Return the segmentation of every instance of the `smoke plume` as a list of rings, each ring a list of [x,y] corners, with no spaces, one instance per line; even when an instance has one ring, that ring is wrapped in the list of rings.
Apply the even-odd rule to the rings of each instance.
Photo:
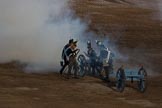
[[[72,10],[69,7],[69,0],[0,0],[0,63],[9,62],[13,60],[18,60],[27,63],[28,65],[27,69],[30,70],[39,70],[37,71],[51,69],[56,71],[60,68],[59,64],[61,57],[61,53],[63,46],[67,43],[70,38],[78,39],[79,41],[78,45],[81,51],[85,51],[85,38],[83,38],[87,29],[87,25],[78,18],[75,17]],[[128,62],[129,56],[124,56],[120,54],[116,48],[116,45],[112,45],[108,44],[109,47],[113,46],[112,49],[116,56],[116,59],[121,59]],[[162,13],[162,10],[161,6],[162,2],[158,1],[158,6],[152,5],[153,2],[148,2],[150,3],[144,7],[158,7],[159,12]],[[96,34],[92,33],[86,34],[88,37],[86,38],[92,41],[96,40],[91,36]],[[143,6],[141,2],[139,4]],[[110,40],[106,38],[105,40]],[[162,20],[162,14],[161,15]],[[144,4],[147,2],[143,3]]]
[[[79,39],[83,34],[86,28],[86,25],[80,21],[80,19],[73,17],[73,12],[69,8],[68,4],[68,0],[0,0],[0,63],[8,62],[12,60],[17,60],[31,64],[31,68],[36,70],[48,68],[59,69],[59,62],[61,58],[61,53],[63,46],[67,43],[70,38]]]

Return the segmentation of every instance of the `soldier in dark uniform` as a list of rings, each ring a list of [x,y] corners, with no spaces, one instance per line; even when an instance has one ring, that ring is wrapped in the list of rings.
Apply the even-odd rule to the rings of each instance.
[[[109,83],[109,73],[113,71],[113,56],[114,56],[112,52],[111,54],[111,51],[106,47],[105,46],[101,41],[96,41],[96,43],[100,50],[100,53],[98,62],[100,70],[101,70],[103,66],[105,73],[106,77],[104,79],[108,81]]]
[[[71,74],[71,70],[74,69],[74,78],[79,78],[77,76],[78,66],[76,58],[77,54],[75,53],[80,49],[76,49],[77,45],[76,46],[77,42],[76,40],[75,42],[74,42],[65,50],[65,54],[68,62],[69,62],[68,67],[68,78],[69,78]]]
[[[91,42],[89,41],[87,42],[87,46],[88,50],[87,53],[84,54],[89,58],[90,70],[91,71],[93,75],[95,75],[96,63],[96,61],[97,55],[95,51],[91,46]]]
[[[62,51],[62,59],[64,60],[64,64],[61,60],[61,65],[62,67],[60,71],[60,74],[62,74],[62,72],[63,72],[65,68],[69,63],[66,57],[65,52],[68,47],[73,43],[73,39],[70,39],[68,44],[65,45]]]

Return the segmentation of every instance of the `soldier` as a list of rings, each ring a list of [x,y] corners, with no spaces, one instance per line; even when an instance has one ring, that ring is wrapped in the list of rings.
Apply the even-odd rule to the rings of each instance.
[[[89,63],[92,70],[92,74],[95,75],[96,61],[97,56],[95,51],[91,46],[91,42],[89,41],[87,42],[87,46],[88,50],[87,53],[84,54],[88,57],[89,57]]]
[[[61,75],[67,65],[69,64],[68,60],[67,60],[65,52],[68,47],[72,45],[70,44],[72,44],[74,40],[72,39],[70,39],[68,44],[65,45],[62,51],[62,58],[64,62],[64,64],[61,60],[61,65],[62,67],[60,71],[60,73]]]
[[[68,80],[71,74],[71,70],[74,69],[74,78],[79,78],[77,77],[78,65],[76,60],[77,52],[79,49],[76,49],[77,45],[77,41],[75,41],[66,49],[65,53],[68,63],[69,61],[68,68]]]
[[[105,73],[106,77],[104,79],[109,82],[110,81],[109,78],[109,73],[113,71],[113,56],[114,56],[112,52],[111,54],[111,51],[106,47],[105,46],[101,41],[96,41],[96,43],[100,50],[100,53],[98,62],[100,67],[100,71],[101,71],[103,66]]]

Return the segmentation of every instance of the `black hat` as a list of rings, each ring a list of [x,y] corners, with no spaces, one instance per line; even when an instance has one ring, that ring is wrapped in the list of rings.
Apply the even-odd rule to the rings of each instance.
[[[69,40],[69,44],[73,43],[73,41],[75,40],[71,39]]]
[[[73,41],[74,45],[75,44],[79,41],[75,40],[77,41]]]
[[[89,41],[87,41],[87,48],[91,48],[91,42]]]

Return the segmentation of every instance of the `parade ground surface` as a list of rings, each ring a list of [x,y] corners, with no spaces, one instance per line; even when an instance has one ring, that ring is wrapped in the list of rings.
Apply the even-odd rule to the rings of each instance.
[[[132,84],[128,82],[125,91],[121,93],[117,92],[114,83],[109,84],[97,78],[88,76],[78,79],[67,79],[63,77],[57,72],[43,72],[43,74],[38,74],[25,73],[23,69],[13,63],[0,64],[0,108],[138,108],[162,108],[162,64],[162,22],[158,19],[156,19],[156,12],[152,9],[152,5],[147,6],[139,3],[137,6],[136,2],[137,0],[70,0],[71,7],[76,15],[88,24],[88,31],[92,31],[100,36],[104,34],[109,36],[108,38],[116,45],[118,50],[123,54],[130,57],[129,61],[125,62],[118,60],[113,62],[120,64],[128,65],[128,66],[140,63],[142,59],[142,61],[146,61],[145,64],[149,74],[147,83],[148,85],[147,89],[144,93],[140,93],[137,89],[136,81]],[[142,1],[151,3],[155,0],[140,0]]]
[[[27,74],[22,72],[21,69],[15,68],[10,65],[0,66],[0,108],[109,108],[138,108],[162,108],[162,76],[148,78],[148,87],[145,93],[140,93],[137,89],[137,83],[131,84],[128,83],[123,93],[117,92],[114,84],[110,85],[104,82],[97,78],[87,76],[83,78],[79,79],[67,79],[61,76],[57,73],[43,74]]]

